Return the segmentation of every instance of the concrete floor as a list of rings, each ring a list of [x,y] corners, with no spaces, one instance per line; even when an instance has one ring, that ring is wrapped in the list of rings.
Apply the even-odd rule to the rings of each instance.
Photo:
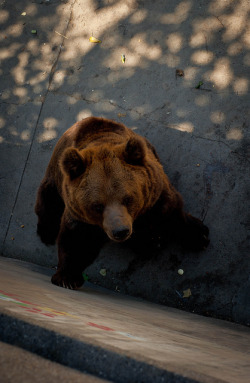
[[[102,116],[120,121],[145,136],[155,145],[166,171],[174,185],[182,193],[187,211],[203,220],[210,229],[211,242],[208,249],[200,254],[184,253],[177,247],[169,247],[150,260],[138,260],[128,249],[107,245],[94,264],[86,271],[91,281],[107,288],[184,310],[249,325],[250,311],[250,239],[249,191],[250,187],[250,109],[249,84],[250,72],[249,1],[215,0],[152,1],[148,0],[89,0],[11,1],[1,0],[0,5],[1,46],[0,51],[0,201],[0,254],[50,267],[57,264],[56,248],[47,248],[37,239],[34,206],[37,190],[56,142],[63,132],[76,121],[91,115]],[[89,43],[91,34],[101,40],[100,44]],[[98,272],[103,268],[107,269],[106,278]],[[177,272],[178,268],[185,270],[181,277]],[[192,295],[183,297],[189,288]],[[120,58],[125,54],[125,64]]]
[[[219,320],[211,319],[150,303],[95,287],[89,283],[78,291],[67,290],[50,284],[51,270],[22,262],[0,258],[0,341],[10,344],[1,349],[0,360],[7,380],[14,375],[14,382],[18,381],[19,372],[30,379],[30,365],[37,369],[45,379],[49,370],[55,376],[76,374],[75,380],[67,380],[78,382],[78,376],[71,368],[114,382],[220,382],[241,383],[249,381],[250,367],[249,363],[250,341],[250,330],[244,326],[232,324]],[[34,353],[30,360],[27,356],[27,352]],[[15,359],[15,369],[11,367],[11,361]],[[6,353],[11,354],[8,363]],[[34,382],[44,381],[38,377]],[[59,364],[70,368],[59,368]],[[27,350],[22,354],[21,349]]]

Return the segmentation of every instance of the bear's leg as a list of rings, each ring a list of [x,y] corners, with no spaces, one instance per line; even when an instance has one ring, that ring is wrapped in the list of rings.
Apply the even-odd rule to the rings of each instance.
[[[199,251],[205,249],[210,242],[208,238],[209,230],[203,223],[203,222],[189,214],[185,213],[183,209],[183,203],[181,195],[174,188],[171,184],[168,184],[163,191],[161,197],[153,210],[154,210],[154,217],[159,217],[158,222],[158,227],[160,227],[160,236],[165,231],[165,237],[180,243],[186,250],[195,251]]]
[[[53,284],[63,287],[73,289],[79,288],[83,284],[84,280],[82,274],[85,268],[91,264],[98,255],[104,241],[104,234],[100,228],[80,222],[72,221],[65,222],[65,218],[62,222],[57,242],[58,242],[58,267],[57,272],[53,275],[51,280]]]
[[[206,249],[210,242],[208,238],[209,232],[208,227],[204,225],[202,221],[196,218],[189,214],[184,213],[183,221],[180,222],[179,228],[176,233],[177,235],[179,234],[181,243],[185,249],[192,251],[198,251]]]
[[[63,201],[58,193],[57,189],[55,185],[45,180],[41,184],[38,191],[36,204],[35,207],[35,211],[38,216],[37,233],[40,237],[43,243],[47,245],[54,244],[59,233],[61,217],[63,213],[64,209],[64,205]]]
[[[184,249],[190,251],[200,251],[206,249],[210,241],[208,240],[209,231],[208,227],[204,225],[202,221],[183,211],[178,209],[172,212],[166,219],[162,227],[171,239],[177,243],[181,244]]]
[[[148,222],[147,217],[142,217],[145,222],[134,225],[134,234],[129,241],[133,251],[144,256],[153,255],[170,243],[175,242],[181,245],[185,250],[194,251],[200,251],[205,249],[210,242],[208,238],[209,230],[203,223],[203,222],[189,214],[186,213],[182,210],[177,209],[166,215],[162,215],[159,211],[153,212]]]

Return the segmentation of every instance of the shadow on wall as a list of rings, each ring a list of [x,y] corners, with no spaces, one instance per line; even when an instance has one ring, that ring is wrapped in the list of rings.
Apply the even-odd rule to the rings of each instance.
[[[0,116],[0,143],[10,140],[16,143],[30,142],[32,138],[32,126],[18,126],[17,105],[33,102],[42,104],[45,100],[48,88],[52,93],[64,96],[65,112],[78,102],[80,108],[76,120],[91,114],[101,115],[107,113],[114,105],[124,110],[126,117],[132,124],[142,118],[149,122],[163,124],[167,127],[188,133],[201,134],[204,117],[201,112],[210,104],[214,96],[217,101],[205,115],[211,126],[210,135],[220,132],[222,139],[239,141],[244,138],[248,115],[244,124],[237,122],[237,105],[248,98],[249,91],[250,43],[249,3],[244,1],[198,1],[186,0],[178,2],[174,1],[86,1],[83,9],[81,0],[72,2],[72,15],[67,14],[69,20],[63,20],[67,1],[50,1],[23,2],[5,8],[3,0],[0,19],[1,31],[1,42],[0,57],[2,65],[1,74],[1,103],[6,109],[8,116],[16,116],[7,125],[5,116]],[[48,142],[58,137],[58,120],[52,115],[43,120],[43,129],[37,136],[38,142]],[[179,92],[191,93],[193,105],[191,109],[188,102],[181,102]],[[231,97],[235,97],[236,111],[233,106],[227,111],[223,107]],[[88,39],[92,34],[103,40],[100,45],[90,43]],[[176,76],[176,69],[183,69],[184,76]],[[200,112],[202,117],[197,127],[197,116]],[[123,119],[123,113],[120,113],[113,118]],[[125,65],[121,61],[121,54],[125,55]],[[222,133],[220,129],[222,124],[225,128]],[[81,110],[80,103],[85,102]]]

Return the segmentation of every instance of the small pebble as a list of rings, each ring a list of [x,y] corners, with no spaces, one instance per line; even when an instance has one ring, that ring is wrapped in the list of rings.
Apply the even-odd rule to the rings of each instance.
[[[105,277],[107,273],[107,270],[105,269],[101,269],[99,272],[101,275]]]
[[[179,269],[178,272],[179,275],[183,275],[184,274],[184,270],[183,269]]]
[[[176,76],[183,77],[184,77],[184,71],[181,69],[176,69]]]

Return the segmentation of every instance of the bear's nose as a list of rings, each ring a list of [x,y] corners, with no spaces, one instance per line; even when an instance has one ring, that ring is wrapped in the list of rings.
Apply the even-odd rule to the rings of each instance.
[[[115,240],[121,241],[126,240],[130,233],[130,230],[127,228],[120,228],[112,231],[112,235]]]

